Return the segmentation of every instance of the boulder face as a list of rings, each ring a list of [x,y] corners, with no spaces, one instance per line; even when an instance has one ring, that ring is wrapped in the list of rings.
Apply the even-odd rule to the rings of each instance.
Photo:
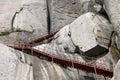
[[[0,32],[4,32],[4,31],[7,31],[12,29],[12,19],[16,11],[20,9],[21,6],[21,0],[18,0],[17,3],[16,0],[12,0],[13,2],[10,1],[8,0],[1,0],[0,5],[2,7],[0,8]],[[13,3],[14,2],[14,3]]]
[[[88,11],[89,1],[91,0],[51,0],[49,1],[49,5],[50,9],[49,7],[51,22],[51,31],[53,31],[62,27],[70,23],[82,14]]]
[[[0,6],[3,8],[0,8],[0,26],[1,24],[0,29],[0,42],[4,43],[14,41],[14,42],[18,40],[16,39],[27,40],[28,38],[29,37],[36,37],[40,36],[39,37],[43,35],[43,34],[47,34],[47,9],[46,0],[17,0],[19,1],[14,0],[10,1],[6,0],[2,0],[0,3]],[[12,39],[13,37],[17,36],[16,38]],[[9,37],[9,41],[8,39]]]
[[[33,80],[33,75],[32,77],[33,73],[32,71],[33,69],[30,65],[25,62],[25,56],[22,52],[18,51],[17,51],[2,44],[0,44],[0,74],[1,74],[0,76],[0,80]]]
[[[110,35],[112,31],[112,27],[107,19],[106,20],[103,16],[94,14],[94,13],[89,12],[89,13],[84,14],[79,17],[70,24],[67,26],[66,26],[58,32],[55,36],[53,41],[55,41],[55,42],[60,44],[64,46],[64,48],[68,47],[70,51],[74,52],[77,46],[81,51],[82,52],[86,54],[92,53],[96,55],[97,56],[96,52],[99,56],[102,53],[101,50],[102,51],[106,50],[107,51],[109,43],[110,43]],[[101,53],[99,54],[99,52],[101,52]]]
[[[46,5],[46,0],[34,0],[36,1],[32,0],[34,1],[31,0],[29,3],[29,0],[27,1],[22,1],[21,5],[22,3],[22,5],[20,9],[18,10],[20,11],[16,11],[16,13],[14,15],[13,29],[15,30],[17,29],[24,30],[32,32],[33,30],[36,34],[40,34],[40,32],[45,34],[45,31],[47,34],[47,12],[46,14],[47,10]]]
[[[77,19],[71,23],[70,27],[71,37],[75,45],[79,46],[80,49],[85,52],[86,51],[92,48],[93,48],[97,45],[104,46],[102,47],[108,48],[108,46],[110,39],[110,34],[112,30],[112,27],[107,20],[103,17],[99,15],[95,15],[94,13],[87,13],[81,16]]]

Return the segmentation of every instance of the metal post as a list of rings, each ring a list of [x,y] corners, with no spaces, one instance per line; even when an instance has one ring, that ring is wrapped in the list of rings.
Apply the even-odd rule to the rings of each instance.
[[[72,66],[74,69],[74,62],[72,60]]]
[[[31,53],[33,57],[33,48],[31,48]]]
[[[52,58],[52,64],[54,61],[52,56]]]
[[[24,50],[24,46],[22,46],[22,53]]]
[[[94,65],[95,76],[95,80],[98,80],[97,75],[96,66]]]

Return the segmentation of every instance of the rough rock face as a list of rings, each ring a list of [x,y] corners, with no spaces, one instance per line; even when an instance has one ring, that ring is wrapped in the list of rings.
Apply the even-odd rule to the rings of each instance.
[[[23,0],[21,4],[22,5],[20,9],[18,10],[20,11],[16,11],[14,19],[13,26],[14,29],[19,29],[21,30],[32,31],[30,32],[35,31],[37,35],[38,34],[41,32],[42,33],[47,33],[47,13],[46,0],[29,0],[31,1],[27,0]]]
[[[102,0],[105,2],[103,4],[105,5],[105,9],[109,17],[111,22],[114,26],[115,27],[118,29],[120,22],[120,13],[119,9],[120,5],[119,6],[120,2],[119,0],[112,1],[114,0]]]
[[[120,78],[120,74],[119,76],[120,72],[120,60],[119,60],[115,68],[114,69],[114,75],[112,79],[110,80],[119,80]]]
[[[68,47],[73,53],[74,51],[76,46],[78,46],[81,51],[84,52],[85,52],[97,46],[98,45],[107,49],[108,49],[108,46],[110,42],[110,35],[112,31],[112,27],[108,21],[108,20],[103,17],[99,15],[97,15],[93,13],[87,13],[83,15],[82,15],[70,24],[67,26],[66,26],[62,29],[55,35],[54,40],[56,43],[61,44],[65,47],[64,48]]]
[[[71,39],[70,34],[70,26],[68,25],[64,27],[54,36],[54,38],[53,43],[54,41],[57,45],[61,45],[65,48],[63,49],[67,49],[67,48],[72,52],[74,52],[75,48],[75,46]]]
[[[1,0],[0,3],[0,42],[8,44],[9,43],[15,43],[19,41],[28,41],[30,37],[36,38],[51,31],[54,31],[64,26],[54,37],[52,43],[40,45],[34,48],[47,52],[50,54],[58,55],[62,57],[79,60],[85,62],[77,53],[81,53],[81,54],[94,57],[99,56],[98,60],[97,61],[92,63],[102,66],[98,63],[101,63],[107,67],[109,68],[113,68],[120,57],[119,55],[120,51],[120,16],[119,6],[120,1],[118,0],[16,0]],[[82,71],[67,67],[63,67],[57,64],[52,63],[41,59],[45,59],[47,58],[42,58],[40,59],[36,57],[31,56],[7,47],[1,44],[0,45],[0,80],[80,80],[88,80],[84,77],[86,76],[88,77],[90,73],[86,73]],[[104,18],[103,16],[93,13],[89,13],[82,15],[82,14],[87,12],[90,11],[95,12],[94,7],[98,13],[103,6],[106,12],[107,12],[108,18]],[[111,79],[113,80],[119,80],[119,66],[120,60],[115,68],[114,75],[115,76]],[[112,53],[107,55],[101,58],[99,58],[100,57],[107,51],[109,47],[109,43],[112,43],[108,53]],[[115,32],[114,33],[111,39],[111,34],[113,30]],[[52,48],[52,50],[45,48],[47,45],[48,48]],[[107,17],[106,14],[103,13],[101,14]],[[54,48],[57,51],[53,51]],[[94,4],[95,1],[99,1],[95,3]],[[66,54],[68,53],[73,53],[71,54]],[[89,2],[89,1],[93,1],[94,2]],[[96,3],[98,4],[100,5],[96,5]],[[93,53],[91,54],[88,53]],[[100,53],[98,54],[95,53]],[[119,53],[117,54],[114,53]],[[111,59],[113,58],[114,60]],[[93,73],[92,76],[93,78]]]
[[[89,2],[88,1],[90,0],[51,0],[49,1],[50,5],[49,3],[50,9],[49,7],[50,11],[51,25],[51,31],[53,31],[62,27],[70,23],[74,20],[79,16],[84,13],[88,11]]]
[[[0,78],[0,80],[33,80],[33,75],[32,77],[33,73],[32,71],[33,69],[29,64],[25,63],[25,55],[23,53],[10,48],[2,44],[0,44],[0,75],[1,73]]]
[[[77,19],[71,23],[70,27],[71,33],[71,37],[74,43],[79,46],[80,49],[81,47],[81,50],[86,51],[90,49],[91,48],[96,47],[94,46],[98,45],[108,48],[108,46],[110,37],[109,33],[110,35],[112,28],[108,21],[103,17],[99,15],[95,15],[94,13],[87,13],[81,16]]]
[[[14,0],[10,1],[6,0],[2,0],[0,3],[0,6],[3,8],[0,8],[0,26],[1,24],[0,29],[0,40],[3,44],[4,41],[4,43],[13,41],[15,41],[13,42],[18,41],[17,39],[25,40],[29,37],[37,37],[44,34],[47,34],[47,11],[46,0],[20,0],[18,1]],[[12,39],[14,37],[16,38]],[[10,39],[12,41],[9,41]],[[18,36],[16,37],[14,36]],[[9,40],[8,39],[9,37]]]
[[[114,55],[114,59],[118,58],[116,61],[117,63],[118,59],[120,59],[120,10],[119,9],[120,5],[120,1],[118,0],[112,1],[114,0],[104,0],[105,9],[110,19],[112,26],[113,24],[114,30],[113,30],[115,33],[115,35],[113,35],[114,39],[113,38],[113,43],[116,43],[117,45],[112,46],[116,48],[113,49],[112,47],[113,50],[112,51]],[[118,50],[115,50],[116,49]]]
[[[0,18],[1,16],[0,21],[0,32],[2,32],[7,31],[12,29],[12,25],[11,27],[12,23],[12,19],[16,11],[19,10],[20,6],[21,8],[21,1],[19,0],[16,2],[16,0],[12,0],[14,1],[12,2],[8,0],[1,0],[0,3],[1,8],[0,9]],[[13,2],[14,2],[14,3],[13,4]]]

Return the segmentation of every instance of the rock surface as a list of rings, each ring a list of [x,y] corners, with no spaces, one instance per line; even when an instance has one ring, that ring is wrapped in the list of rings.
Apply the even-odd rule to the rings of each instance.
[[[114,0],[102,0],[104,1],[105,9],[109,17],[111,22],[114,26],[114,27],[118,28],[120,23],[120,13],[119,9],[120,5],[120,1],[118,0],[112,1]]]
[[[104,46],[102,47],[108,48],[108,45],[110,40],[110,36],[109,34],[111,33],[112,29],[112,27],[107,20],[103,17],[99,15],[95,15],[94,13],[87,13],[83,15],[78,18],[70,24],[70,27],[71,37],[75,45],[79,46],[79,47],[82,51],[86,51],[96,46],[97,45]]]
[[[120,60],[119,60],[115,68],[114,69],[114,75],[112,79],[110,80],[119,80],[120,78],[120,74],[119,76],[120,72]]]
[[[95,13],[88,13],[84,14],[80,16],[80,17],[75,20],[70,24],[61,29],[54,37],[53,43],[54,42],[58,43],[58,44],[63,46],[65,48],[70,48],[68,49],[72,52],[74,52],[76,48],[77,45],[79,49],[83,52],[85,52],[92,49],[93,48],[94,48],[99,45],[100,46],[106,48],[104,49],[108,49],[108,46],[110,42],[110,35],[112,31],[112,27],[108,20],[103,17],[104,16],[93,14]],[[90,53],[95,53],[93,52],[92,52]]]
[[[70,26],[68,25],[64,27],[54,36],[54,38],[52,42],[58,44],[56,45],[61,45],[65,48],[63,49],[68,49],[72,52],[74,52],[75,48],[75,46],[71,39],[71,38],[70,34],[71,36],[70,31]]]
[[[34,48],[47,52],[47,53],[57,55],[65,58],[78,60],[81,61],[85,62],[83,58],[77,54],[76,53],[86,54],[88,56],[94,56],[99,55],[98,60],[94,62],[88,61],[88,62],[96,64],[102,66],[98,63],[101,63],[107,67],[110,68],[114,68],[115,64],[116,64],[120,57],[120,21],[120,13],[119,9],[120,5],[119,6],[120,1],[118,0],[16,0],[1,0],[0,3],[0,43],[3,43],[7,44],[12,43],[17,43],[20,41],[27,41],[31,39],[29,38],[35,38],[40,37],[44,34],[48,33],[50,31],[54,31],[62,27],[63,27],[54,37],[53,41],[51,43],[47,44],[40,45],[35,47]],[[67,67],[63,67],[57,64],[52,63],[41,59],[45,59],[47,58],[42,58],[40,59],[36,57],[25,54],[22,52],[9,48],[2,44],[0,44],[0,80],[80,80],[87,80],[86,76],[90,79],[89,77],[91,73],[86,73],[82,71]],[[119,61],[115,68],[113,80],[119,80],[119,65],[120,61]],[[103,14],[99,16],[96,12],[100,14],[99,10],[103,7],[107,13],[101,13]],[[104,51],[104,50],[108,52],[108,48],[110,54],[105,55],[104,57],[100,58],[99,57],[104,56],[102,55]],[[52,48],[52,50],[50,50],[46,48],[42,48],[47,46],[48,48]],[[82,14],[87,12],[90,11],[88,14]],[[111,34],[114,30],[114,33],[111,37]],[[101,52],[100,54],[96,54],[94,53],[99,53],[97,52]],[[100,78],[104,79],[104,77],[100,76]],[[110,47],[109,49],[109,43],[111,43]],[[89,13],[93,11],[95,13]],[[92,79],[94,78],[92,73]],[[88,53],[92,53],[93,54],[88,54]]]
[[[57,80],[55,79],[60,80],[77,80],[81,79],[82,80],[92,79],[94,78],[90,78],[89,74],[87,74],[84,72],[83,71],[68,67],[63,67],[58,64],[57,64],[50,62],[49,62],[45,60],[38,59],[37,57],[31,56],[27,54],[24,54],[24,53],[13,49],[6,46],[2,44],[0,44],[0,55],[1,53],[0,58],[0,80]],[[101,76],[97,76],[100,78],[98,79],[103,79],[105,78]],[[41,50],[42,46],[38,49]],[[70,59],[70,56],[66,56],[69,57]],[[75,56],[78,57],[78,56],[79,55]],[[49,51],[48,49],[47,51]],[[91,75],[93,75],[92,73]]]
[[[10,1],[6,0],[2,0],[0,3],[0,6],[3,8],[0,8],[0,26],[1,24],[0,29],[0,42],[3,43],[13,43],[10,41],[18,41],[18,39],[21,40],[27,40],[29,36],[30,37],[36,37],[40,36],[39,37],[43,35],[43,34],[47,34],[47,11],[46,0],[17,0],[19,1],[14,0]],[[9,41],[8,39],[9,37]]]
[[[53,31],[57,29],[57,30],[66,25],[70,23],[74,20],[79,16],[83,14],[84,13],[89,11],[88,8],[92,7],[88,5],[90,5],[89,0],[53,0],[21,0],[17,1],[13,0],[14,3],[13,3],[10,1],[6,0],[2,0],[0,3],[0,6],[3,8],[0,8],[0,26],[0,42],[5,44],[12,43],[20,41],[28,41],[28,38],[32,37],[34,38],[41,37],[42,35],[47,33],[51,31],[49,30]]]
[[[16,12],[14,19],[13,28],[14,30],[18,29],[22,30],[31,31],[29,32],[35,31],[34,35],[35,33],[38,34],[43,33],[43,34],[47,33],[47,13],[46,0],[29,0],[31,1],[27,0],[23,0],[21,4],[22,5],[20,9],[18,9],[20,10]]]
[[[89,1],[91,0],[51,0],[49,1],[50,5],[49,3],[50,8],[50,12],[51,22],[51,31],[55,31],[55,30],[60,28],[70,23],[82,14],[88,11]]]
[[[32,69],[33,69],[29,64],[25,63],[25,55],[23,53],[10,48],[2,44],[0,44],[0,80],[33,80],[33,76],[32,76],[33,74]]]
[[[21,5],[21,0],[18,0],[16,3],[16,0],[11,0],[14,2],[12,2],[8,0],[1,0],[0,3],[1,8],[0,9],[0,18],[1,16],[0,21],[0,26],[1,24],[0,28],[0,32],[2,32],[7,31],[12,29],[12,19],[16,11],[20,9]]]
[[[120,1],[118,0],[112,1],[114,0],[104,0],[105,9],[109,17],[110,21],[114,28],[113,31],[114,31],[118,34],[116,34],[117,37],[116,42],[118,46],[119,50],[120,49],[120,45],[119,47],[120,43],[119,41],[120,39],[120,13],[119,9],[120,5]]]

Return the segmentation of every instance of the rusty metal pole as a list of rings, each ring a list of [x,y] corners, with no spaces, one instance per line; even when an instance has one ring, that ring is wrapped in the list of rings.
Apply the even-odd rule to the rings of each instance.
[[[52,64],[54,61],[52,56],[52,58]]]
[[[72,60],[72,66],[74,69],[74,62]]]
[[[33,48],[31,48],[31,53],[33,57]]]
[[[95,76],[95,80],[98,80],[97,74],[96,65],[94,65]]]
[[[24,50],[24,44],[23,42],[22,49],[22,53]]]

